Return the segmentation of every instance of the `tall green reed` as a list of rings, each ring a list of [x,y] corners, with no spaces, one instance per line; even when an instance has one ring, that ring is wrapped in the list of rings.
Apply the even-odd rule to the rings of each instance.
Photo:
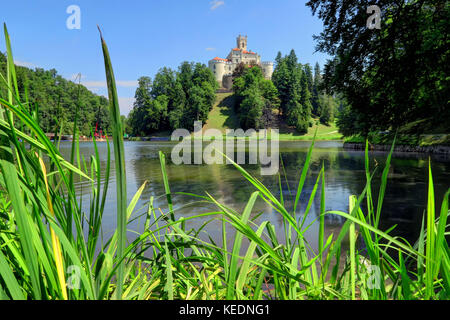
[[[366,184],[361,194],[350,196],[348,212],[326,211],[325,170],[323,165],[304,204],[300,200],[305,192],[305,183],[311,176],[309,170],[314,143],[310,147],[300,177],[296,192],[292,197],[294,208],[287,208],[288,198],[283,196],[282,177],[278,177],[280,191],[279,198],[266,186],[242,167],[228,159],[255,189],[242,213],[220,202],[210,194],[192,196],[193,204],[207,202],[216,206],[216,211],[195,214],[186,218],[177,217],[169,184],[170,178],[164,155],[159,153],[168,209],[155,207],[155,197],[151,198],[142,212],[136,207],[147,183],[141,186],[129,203],[127,199],[123,141],[118,101],[112,66],[106,44],[101,35],[113,128],[113,141],[117,188],[117,227],[110,238],[103,242],[102,222],[112,161],[108,142],[106,167],[102,166],[96,140],[93,140],[94,154],[87,160],[80,155],[78,132],[75,125],[70,160],[65,160],[57,148],[46,136],[39,125],[36,108],[29,112],[28,99],[20,100],[9,37],[5,26],[8,62],[7,74],[2,76],[3,84],[8,90],[8,98],[0,97],[0,156],[0,299],[288,299],[448,299],[450,291],[450,252],[446,241],[449,191],[445,194],[437,220],[431,164],[429,168],[428,203],[419,240],[414,245],[390,234],[392,229],[380,230],[379,225],[393,148],[389,154],[381,176],[381,185],[376,200],[372,194],[372,182],[377,170],[371,171],[367,144],[365,155]],[[282,220],[285,242],[280,242],[274,224],[260,220],[254,209],[256,201],[265,201]],[[222,225],[222,245],[202,240],[201,235],[206,225],[216,220]],[[338,234],[325,237],[325,217],[332,214],[343,217],[345,222]],[[85,212],[81,197],[76,191],[75,177],[88,183],[91,199]],[[127,223],[143,217],[145,230],[132,239],[127,240]],[[305,235],[313,223],[318,223],[318,249],[313,249]],[[380,277],[376,287],[369,284],[369,266],[379,267]],[[320,196],[320,213],[308,223],[313,201]],[[189,220],[205,220],[197,229],[187,229]],[[357,246],[358,238],[362,239],[366,254]],[[227,248],[227,240],[234,235],[231,251]],[[349,251],[343,244],[349,238]],[[47,158],[47,166],[42,165],[42,158]],[[361,209],[365,201],[366,213]]]

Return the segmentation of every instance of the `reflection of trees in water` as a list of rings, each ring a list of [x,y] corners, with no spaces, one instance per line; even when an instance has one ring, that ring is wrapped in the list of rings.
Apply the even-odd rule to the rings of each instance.
[[[144,206],[152,196],[160,198],[155,201],[155,206],[161,206],[167,213],[167,206],[158,154],[161,149],[166,155],[170,187],[173,193],[182,192],[205,195],[205,190],[218,200],[240,211],[244,207],[250,196],[256,189],[231,165],[174,165],[169,158],[173,144],[139,142],[125,143],[126,167],[128,182],[127,187],[130,199],[145,180],[149,181],[136,208]],[[381,218],[381,228],[385,230],[395,224],[398,225],[393,234],[401,235],[412,241],[416,240],[420,228],[423,211],[426,207],[428,156],[412,154],[408,155],[404,154],[394,154],[391,164]],[[359,195],[365,188],[364,151],[344,150],[335,147],[329,148],[319,147],[313,150],[310,167],[300,200],[300,213],[304,211],[323,163],[325,169],[326,199],[326,210],[335,210],[348,211],[348,197],[352,194]],[[282,194],[288,210],[292,209],[296,191],[308,149],[303,146],[283,148],[281,143],[280,150],[281,158],[285,166],[286,176],[280,166]],[[439,210],[443,195],[449,186],[450,176],[450,162],[432,156],[432,166],[437,202],[436,210]],[[196,205],[184,208],[179,208],[198,199],[189,196],[173,194],[173,199],[177,213],[185,216],[218,209],[211,205]],[[372,188],[375,205],[377,202],[380,179],[387,156],[387,152],[370,152],[370,167],[372,172],[376,167]],[[268,176],[260,176],[260,164],[252,165],[242,165],[248,172],[263,182],[274,195],[280,198],[278,175]],[[254,211],[264,211],[262,219],[270,219],[275,223],[279,223],[280,216],[262,201],[258,201]],[[111,165],[110,187],[106,211],[115,212],[114,161]],[[328,230],[338,230],[344,219],[334,215],[327,215],[325,219]],[[320,184],[311,209],[311,219],[316,219],[320,208]],[[80,145],[80,150],[87,161],[94,152],[91,142]],[[106,143],[98,143],[101,167],[106,168]],[[84,183],[82,193],[87,196],[91,192],[90,184]],[[70,149],[65,146],[62,150],[66,157],[70,157]],[[366,212],[366,200],[362,204],[362,210]],[[214,232],[215,224],[208,231]],[[246,163],[250,155],[246,153]],[[281,234],[282,229],[276,228]]]
[[[388,177],[387,188],[384,199],[381,214],[380,227],[385,231],[396,223],[397,227],[391,234],[400,235],[414,242],[418,237],[424,208],[426,208],[427,186],[428,182],[427,177],[428,164],[427,155],[414,155],[410,159],[403,154],[400,158],[393,156]],[[348,211],[348,196],[352,194],[360,195],[366,185],[364,162],[364,152],[358,151],[345,151],[337,152],[333,149],[330,152],[319,150],[312,153],[310,169],[300,201],[304,203],[308,200],[316,178],[323,163],[325,170],[327,210],[337,210]],[[306,158],[306,152],[286,152],[281,155],[286,166],[287,178],[291,192],[295,193],[302,168]],[[437,204],[439,208],[444,194],[449,186],[450,176],[450,167],[449,162],[436,161],[432,160],[432,166],[436,191]],[[376,168],[375,175],[372,182],[372,192],[375,206],[377,204],[382,172],[386,163],[387,153],[383,152],[378,152],[369,154],[371,173]],[[326,215],[326,221],[329,226],[342,225],[344,219],[334,215]],[[317,213],[320,207],[320,198],[319,194],[314,202],[312,209]],[[283,195],[288,194],[287,184],[283,182]],[[362,203],[362,210],[367,214],[366,201]]]

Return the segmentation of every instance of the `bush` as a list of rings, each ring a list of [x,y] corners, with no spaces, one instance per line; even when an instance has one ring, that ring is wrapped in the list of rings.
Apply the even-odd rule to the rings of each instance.
[[[303,120],[299,118],[298,120],[297,118],[297,122],[295,126],[298,133],[302,134],[306,134],[308,131],[308,121],[304,120]]]

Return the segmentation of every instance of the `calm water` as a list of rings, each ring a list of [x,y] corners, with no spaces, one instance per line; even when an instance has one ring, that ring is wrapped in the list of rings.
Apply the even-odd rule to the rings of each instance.
[[[174,144],[169,142],[125,142],[127,189],[129,201],[144,181],[149,181],[137,207],[141,209],[134,217],[146,211],[146,206],[151,196],[155,197],[155,206],[168,213],[158,155],[160,150],[166,154],[170,187],[173,193],[184,192],[202,195],[208,192],[217,200],[237,210],[242,210],[251,194],[256,189],[231,165],[174,165],[169,158]],[[381,228],[385,229],[397,224],[393,234],[400,235],[411,241],[417,240],[423,213],[426,207],[428,156],[423,154],[398,153],[393,156],[381,218]],[[313,152],[311,166],[301,198],[300,212],[304,210],[323,162],[325,167],[326,177],[326,209],[348,211],[348,196],[361,193],[365,185],[364,152],[343,150],[341,142],[322,142],[318,141]],[[283,180],[282,189],[283,195],[288,207],[292,207],[294,195],[310,142],[280,142],[280,151],[285,168],[286,176]],[[432,160],[432,167],[439,210],[443,195],[450,186],[450,158],[436,155]],[[196,214],[218,210],[215,206],[205,203],[194,203],[197,199],[191,196],[174,194],[175,215],[188,217]],[[115,227],[116,197],[114,170],[112,163],[109,191],[105,209],[103,230],[108,236]],[[284,238],[281,216],[259,198],[252,214],[262,213],[258,221],[270,220],[274,224],[281,242]],[[260,165],[242,165],[245,169],[264,183],[272,193],[279,198],[278,176],[260,176]],[[387,154],[383,152],[372,152],[371,156],[371,168],[378,167],[373,186],[374,191],[378,189],[381,174]],[[221,221],[213,220],[204,227],[201,237],[206,240],[210,235],[219,245],[221,242]],[[329,215],[326,219],[326,234],[337,233],[344,220],[337,216]],[[308,230],[306,235],[312,247],[316,248],[318,226],[315,222]],[[86,205],[90,200],[89,183],[78,183],[79,191]],[[80,151],[87,160],[94,152],[93,144],[88,142],[80,143]],[[307,219],[307,224],[315,220],[320,207],[320,194],[313,203],[310,215]],[[98,143],[102,168],[106,167],[107,149],[106,143]],[[186,228],[198,228],[209,219],[187,221]],[[143,219],[136,219],[130,226],[131,230],[142,232]],[[69,157],[71,143],[65,142],[61,147],[63,155]],[[133,237],[136,233],[130,232],[129,237]],[[233,241],[231,234],[229,240]]]

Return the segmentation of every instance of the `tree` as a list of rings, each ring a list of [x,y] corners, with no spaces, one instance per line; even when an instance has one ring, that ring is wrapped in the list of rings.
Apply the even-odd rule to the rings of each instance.
[[[322,94],[320,98],[321,111],[320,112],[320,122],[326,125],[330,125],[333,121],[334,123],[335,102],[333,97],[329,95],[325,94]]]
[[[123,130],[125,134],[131,134],[130,128],[127,117],[125,115],[121,115],[121,119]]]
[[[286,115],[287,111],[286,107],[288,102],[290,98],[290,83],[291,79],[287,64],[286,59],[282,58],[277,58],[278,60],[272,76],[272,80],[274,84],[278,91],[280,102],[280,114]]]
[[[322,78],[321,76],[320,67],[318,63],[316,63],[314,69],[314,75],[313,86],[311,103],[312,107],[312,113],[317,116],[320,116],[320,109],[321,111],[320,101],[319,96],[320,98],[321,88]]]
[[[59,75],[56,69],[46,70],[39,68],[31,69],[26,67],[16,66],[17,81],[19,89],[21,102],[29,102],[23,105],[31,112],[37,112],[40,127],[46,132],[58,132],[61,130],[62,134],[73,134],[75,119],[77,116],[77,134],[89,136],[96,128],[106,133],[110,131],[109,105],[108,101],[105,97],[94,94],[84,86],[68,80]],[[0,72],[4,77],[6,73],[6,55],[0,52]],[[0,80],[0,92],[3,96],[7,95],[8,89],[4,82]]]
[[[310,82],[309,75],[304,71],[309,69],[301,65],[298,61],[294,50],[291,50],[290,54],[282,58],[280,53],[277,57],[277,63],[272,77],[273,82],[279,93],[280,104],[280,108],[282,115],[286,120],[288,125],[295,126],[297,130],[302,133],[306,133],[309,125],[309,121],[311,113],[311,96],[309,88]]]
[[[265,106],[265,102],[257,86],[254,85],[247,89],[243,94],[243,99],[241,105],[240,119],[241,125],[245,128],[253,128],[257,129],[261,128],[263,124],[261,120],[263,113],[263,109]]]
[[[311,94],[313,91],[313,86],[314,82],[313,77],[311,66],[309,64],[305,64],[303,67],[303,70],[305,74],[308,86],[308,90]]]
[[[273,116],[272,110],[278,108],[280,103],[277,90],[272,81],[264,78],[261,68],[258,66],[245,66],[241,73],[241,75],[233,80],[233,90],[234,90],[237,102],[237,109],[241,125],[244,129],[252,128],[256,129],[267,128],[272,124]]]
[[[183,62],[180,66],[177,71],[165,67],[160,69],[156,75],[152,84],[150,78],[142,76],[139,80],[139,86],[136,91],[136,101],[133,109],[129,117],[129,121],[133,134],[138,135],[146,135],[157,131],[172,130],[179,128],[193,129],[194,121],[199,121],[206,122],[209,112],[212,108],[215,98],[215,92],[218,86],[213,74],[205,65],[199,63],[187,62]]]
[[[167,96],[161,94],[157,99],[153,99],[152,94],[152,80],[148,77],[142,77],[138,79],[138,87],[135,93],[135,100],[133,109],[130,115],[129,122],[132,128],[132,135],[147,135],[160,129],[161,120],[167,111]]]
[[[341,93],[348,102],[352,111],[357,114],[359,134],[368,135],[369,131],[389,129],[395,130],[411,122],[422,120],[424,125],[416,130],[422,131],[447,130],[450,119],[450,112],[448,96],[450,79],[448,75],[450,70],[450,41],[448,34],[450,15],[450,8],[445,0],[400,1],[390,0],[382,2],[381,30],[367,28],[367,1],[353,1],[311,0],[307,4],[324,23],[324,30],[317,38],[317,50],[327,53],[333,57],[325,66],[324,81],[328,92]]]

